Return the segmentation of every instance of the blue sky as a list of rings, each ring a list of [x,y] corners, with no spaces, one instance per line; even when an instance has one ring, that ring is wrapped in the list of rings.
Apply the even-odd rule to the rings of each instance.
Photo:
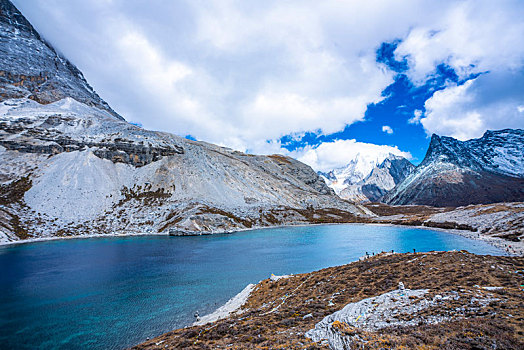
[[[365,116],[363,120],[346,126],[342,131],[331,134],[325,135],[319,131],[306,133],[303,137],[297,139],[290,135],[286,135],[280,139],[283,147],[290,151],[295,151],[307,145],[317,146],[325,142],[332,142],[336,140],[354,139],[360,142],[394,146],[411,154],[411,161],[416,165],[423,160],[430,140],[429,136],[420,123],[412,122],[416,110],[423,115],[425,111],[424,104],[436,91],[445,89],[448,83],[462,85],[468,80],[476,78],[477,74],[470,75],[461,80],[452,68],[443,64],[437,66],[435,73],[422,86],[415,86],[404,73],[408,70],[408,64],[406,60],[397,60],[394,55],[394,51],[401,40],[394,41],[382,43],[377,51],[376,62],[383,63],[391,70],[397,73],[392,84],[388,86],[381,94],[386,98],[381,102],[368,105]],[[389,126],[392,132],[388,133],[383,130],[383,126]]]
[[[149,129],[162,130],[252,153],[282,153],[296,158],[321,171],[342,167],[361,152],[381,157],[389,152],[410,157],[415,164],[423,159],[432,132],[464,140],[479,137],[488,129],[524,128],[524,2],[519,0],[436,0],[303,1],[166,0],[12,0],[40,33],[79,68],[93,87],[111,106],[128,120]]]

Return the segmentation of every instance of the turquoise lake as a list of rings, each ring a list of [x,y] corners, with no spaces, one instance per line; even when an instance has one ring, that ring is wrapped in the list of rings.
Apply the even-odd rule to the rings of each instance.
[[[404,227],[346,224],[266,229],[219,235],[188,237],[148,236],[60,240],[0,247],[0,349],[120,349],[140,343],[148,337],[154,337],[170,330],[188,325],[193,321],[193,313],[197,310],[202,314],[211,312],[249,284],[267,278],[273,273],[277,275],[308,272],[357,260],[367,252],[394,251],[398,252],[464,249],[477,254],[503,255],[504,252],[486,243],[439,231]]]

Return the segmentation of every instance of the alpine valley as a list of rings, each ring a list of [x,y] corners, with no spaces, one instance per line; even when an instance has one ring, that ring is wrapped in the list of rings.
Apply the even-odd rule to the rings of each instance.
[[[466,62],[473,73],[487,64],[445,51],[445,61],[436,68],[440,75],[419,88],[408,76],[415,56],[396,54],[412,46],[420,47],[425,61],[432,67],[434,46],[455,35],[433,29],[441,7],[450,12],[437,21],[465,33],[462,43],[470,42],[469,32],[498,33],[499,27],[465,21],[478,3],[439,5],[418,20],[425,28],[392,11],[402,5],[394,1],[382,14],[373,6],[338,1],[315,14],[313,1],[300,11],[303,2],[249,3],[226,2],[210,8],[202,2],[86,1],[82,2],[50,1],[44,5],[67,22],[43,16],[43,0],[22,8],[40,29],[38,19],[75,24],[80,17],[69,18],[68,11],[98,20],[140,16],[130,27],[151,26],[164,33],[154,39],[186,53],[194,31],[203,38],[194,52],[212,61],[230,46],[242,56],[220,56],[242,79],[242,86],[219,68],[220,77],[239,95],[223,103],[227,122],[230,104],[243,104],[245,91],[271,80],[265,73],[256,84],[249,80],[269,62],[279,75],[300,74],[292,89],[314,90],[315,99],[286,93],[287,84],[268,84],[272,98],[259,98],[263,113],[244,113],[249,118],[298,118],[297,129],[327,131],[303,122],[316,116],[338,128],[335,116],[360,122],[363,140],[398,140],[397,144],[359,152],[346,127],[339,135],[348,158],[327,148],[308,144],[309,133],[297,132],[297,149],[286,154],[305,152],[312,167],[284,154],[255,155],[161,131],[152,131],[132,123],[103,100],[69,59],[45,40],[9,0],[0,0],[0,291],[0,349],[8,349],[240,349],[524,349],[524,132],[521,121],[506,125],[515,129],[489,130],[480,138],[461,141],[451,137],[426,134],[430,108],[414,109],[418,104],[453,90],[453,99],[461,99],[469,85],[451,83],[455,75],[452,61]],[[342,41],[348,39],[357,54],[346,61],[330,52],[321,37],[340,26],[344,29],[325,42],[351,57]],[[131,111],[149,110],[174,97],[176,89],[149,104],[127,98]],[[288,130],[275,123],[261,133],[261,141],[285,140]],[[429,143],[424,159],[417,165],[411,163],[404,145],[421,160],[421,142]],[[252,39],[277,51],[251,51],[242,44]],[[347,87],[365,90],[368,83],[376,93],[363,92],[356,100],[345,96]],[[292,69],[277,66],[293,45]],[[219,38],[220,49],[208,43],[202,25]],[[396,17],[392,23],[366,23],[367,11],[379,19]],[[316,101],[318,95],[332,96],[327,80],[334,80],[336,98]],[[184,10],[205,11],[205,17],[183,18]],[[510,27],[502,13],[484,10],[479,14],[494,13],[503,25]],[[241,41],[232,40],[239,26],[247,27]],[[186,44],[168,36],[179,31],[188,38]],[[407,38],[394,39],[405,20]],[[140,59],[140,73],[149,75],[149,66]],[[310,37],[306,22],[320,33]],[[406,119],[393,120],[393,108]],[[463,50],[481,51],[474,42]],[[342,11],[351,3],[353,18]],[[481,80],[491,72],[482,72],[472,78]],[[136,84],[144,95],[155,92]],[[227,18],[227,29],[214,16]],[[381,25],[387,26],[387,35],[377,32]],[[443,129],[431,129],[445,134],[460,135]],[[95,27],[89,38],[101,38]],[[519,96],[516,111],[524,112]],[[404,137],[416,128],[416,138]],[[217,66],[203,64],[207,73]],[[239,134],[252,128],[239,125]],[[192,122],[202,128],[198,115]],[[194,55],[185,60],[197,64]],[[359,42],[370,47],[362,51]]]

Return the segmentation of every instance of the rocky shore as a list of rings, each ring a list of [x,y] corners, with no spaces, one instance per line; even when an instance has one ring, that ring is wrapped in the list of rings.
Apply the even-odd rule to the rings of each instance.
[[[254,287],[245,303],[226,317],[210,323],[175,330],[139,345],[133,349],[328,349],[364,348],[369,349],[404,349],[408,348],[443,349],[524,349],[524,257],[479,256],[462,251],[406,254],[383,254],[346,265],[329,268],[310,273],[263,280]]]
[[[473,239],[485,241],[492,245],[504,250],[510,255],[524,256],[524,202],[498,203],[487,205],[477,205],[455,208],[440,208],[425,206],[391,206],[380,203],[367,204],[361,207],[363,216],[357,216],[350,212],[334,208],[320,209],[301,209],[285,207],[252,211],[247,214],[235,214],[221,210],[204,206],[198,206],[186,213],[170,218],[178,223],[186,222],[191,223],[189,228],[168,227],[164,230],[149,230],[127,226],[125,230],[101,230],[84,232],[81,227],[58,235],[32,236],[28,234],[24,239],[14,240],[2,239],[1,232],[5,226],[14,231],[17,222],[8,216],[8,212],[0,209],[0,219],[4,218],[4,224],[0,224],[0,245],[60,239],[145,235],[160,235],[187,236],[207,234],[226,233],[272,227],[324,224],[353,223],[360,223],[386,225],[402,225],[441,230]],[[14,189],[12,197],[23,195],[24,189]],[[223,225],[223,218],[229,220],[227,225]],[[0,185],[0,205],[3,193]]]
[[[393,206],[380,203],[365,204],[367,208],[377,216],[370,220],[376,223],[398,225],[404,225],[440,229],[469,238],[482,240],[504,250],[509,254],[520,256],[524,255],[524,202],[506,202],[483,205],[472,205],[454,208],[450,207],[444,208],[416,205],[405,205]]]

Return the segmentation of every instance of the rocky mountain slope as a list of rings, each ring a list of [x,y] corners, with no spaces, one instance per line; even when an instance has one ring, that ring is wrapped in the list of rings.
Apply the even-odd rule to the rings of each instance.
[[[494,245],[513,253],[524,255],[524,202],[505,202],[501,203],[470,205],[456,208],[450,207],[436,207],[411,205],[403,206],[392,206],[382,203],[369,203],[364,205],[377,216],[370,219],[372,222],[399,225],[421,226],[445,229],[452,229],[467,237],[484,239]]]
[[[330,187],[342,198],[355,202],[363,202],[376,201],[393,188],[412,172],[415,167],[406,158],[389,153],[376,155],[372,154],[359,154],[349,162],[347,166],[343,168],[333,170],[327,173],[319,173]]]
[[[0,0],[0,102],[12,98],[28,98],[43,104],[54,102],[66,97],[71,97],[85,104],[103,109],[120,119],[119,115],[111,109],[107,103],[101,99],[87,82],[80,71],[68,60],[59,54],[49,43],[44,40],[26,19],[9,0]]]
[[[524,201],[524,154],[522,150],[524,146],[524,130],[518,129],[507,129],[496,131],[488,131],[480,138],[462,142],[452,138],[433,135],[426,156],[417,169],[383,198],[384,202],[397,205],[408,204],[417,204],[437,206],[459,206],[473,204],[483,204],[501,202]]]
[[[78,69],[47,44],[9,1],[0,0],[0,147],[0,242],[34,238],[113,233],[125,234],[142,233],[210,233],[272,225],[345,220],[373,215],[368,209],[341,200],[309,166],[287,157],[249,155],[202,142],[195,142],[167,133],[149,131],[128,123],[115,113],[89,86]]]

